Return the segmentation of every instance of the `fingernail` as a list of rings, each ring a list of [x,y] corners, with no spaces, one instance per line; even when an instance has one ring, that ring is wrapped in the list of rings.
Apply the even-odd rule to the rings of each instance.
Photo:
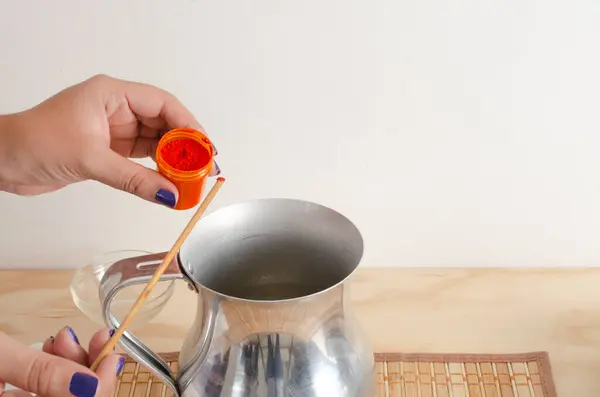
[[[215,171],[215,175],[220,175],[221,171],[219,166],[218,165],[216,161],[214,161]]]
[[[176,201],[174,193],[171,192],[164,189],[159,189],[156,193],[155,198],[157,201],[171,208],[175,207]]]
[[[125,357],[123,357],[121,356],[117,365],[117,375],[118,377],[121,373],[124,367],[125,361],[126,361]]]
[[[82,373],[74,373],[70,381],[69,390],[74,396],[79,397],[92,397],[95,395],[98,385],[98,378]]]
[[[212,144],[212,146],[214,153],[215,156],[218,155],[218,151],[214,144]]]
[[[109,335],[112,339],[113,334],[114,335],[116,330],[114,329],[110,329],[109,331]],[[114,347],[113,345],[113,350],[117,349],[116,348],[116,344]]]
[[[73,340],[78,344],[80,344],[79,340],[73,329],[71,327],[67,327],[67,331]]]

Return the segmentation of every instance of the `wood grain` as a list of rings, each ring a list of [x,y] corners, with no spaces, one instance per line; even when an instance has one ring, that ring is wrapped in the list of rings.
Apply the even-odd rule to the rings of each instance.
[[[365,268],[359,270],[350,282],[352,298],[357,315],[371,341],[375,351],[500,353],[548,351],[551,359],[558,396],[600,396],[600,269],[379,269]],[[72,270],[34,271],[0,271],[0,330],[27,344],[44,340],[65,325],[71,325],[78,333],[81,340],[88,340],[98,327],[79,312],[71,301],[68,287]],[[185,283],[178,283],[174,296],[165,309],[152,323],[139,328],[136,333],[157,351],[177,351],[193,319],[196,304],[194,293],[186,289]]]

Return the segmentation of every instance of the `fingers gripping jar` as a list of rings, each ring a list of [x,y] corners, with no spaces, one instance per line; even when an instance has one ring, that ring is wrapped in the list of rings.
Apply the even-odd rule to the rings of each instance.
[[[186,210],[194,207],[200,202],[206,181],[213,167],[214,147],[208,138],[202,133],[196,130],[187,128],[178,128],[168,132],[160,139],[156,151],[156,160],[158,172],[174,184],[178,191],[178,199],[174,210]]]

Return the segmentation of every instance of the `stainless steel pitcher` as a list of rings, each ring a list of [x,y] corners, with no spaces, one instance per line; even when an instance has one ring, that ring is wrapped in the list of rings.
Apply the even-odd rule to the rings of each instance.
[[[357,228],[345,217],[331,209],[310,202],[288,199],[261,199],[232,205],[218,210],[200,220],[162,279],[184,279],[198,296],[196,319],[183,344],[179,358],[179,370],[176,377],[164,361],[127,330],[121,338],[121,346],[135,359],[149,368],[171,388],[176,395],[187,397],[371,397],[374,393],[374,361],[372,352],[351,312],[345,281],[357,268],[363,253],[363,240]],[[103,278],[100,287],[105,321],[112,329],[121,325],[110,310],[110,303],[119,290],[133,284],[148,282],[166,252],[122,260],[112,265]]]

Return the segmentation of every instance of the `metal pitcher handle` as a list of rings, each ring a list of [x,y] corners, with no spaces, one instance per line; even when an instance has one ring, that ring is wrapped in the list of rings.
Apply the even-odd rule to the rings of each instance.
[[[118,292],[122,289],[135,284],[143,284],[149,281],[167,253],[159,253],[124,259],[116,262],[106,271],[100,283],[100,294],[104,319],[105,323],[111,328],[116,329],[121,325],[111,310],[111,303]],[[130,332],[125,330],[120,340],[120,344],[127,353],[138,362],[146,366],[168,386],[172,389],[175,395],[180,395],[174,375],[167,363]],[[180,271],[176,257],[161,277],[161,281],[180,279],[186,279],[185,275]]]

